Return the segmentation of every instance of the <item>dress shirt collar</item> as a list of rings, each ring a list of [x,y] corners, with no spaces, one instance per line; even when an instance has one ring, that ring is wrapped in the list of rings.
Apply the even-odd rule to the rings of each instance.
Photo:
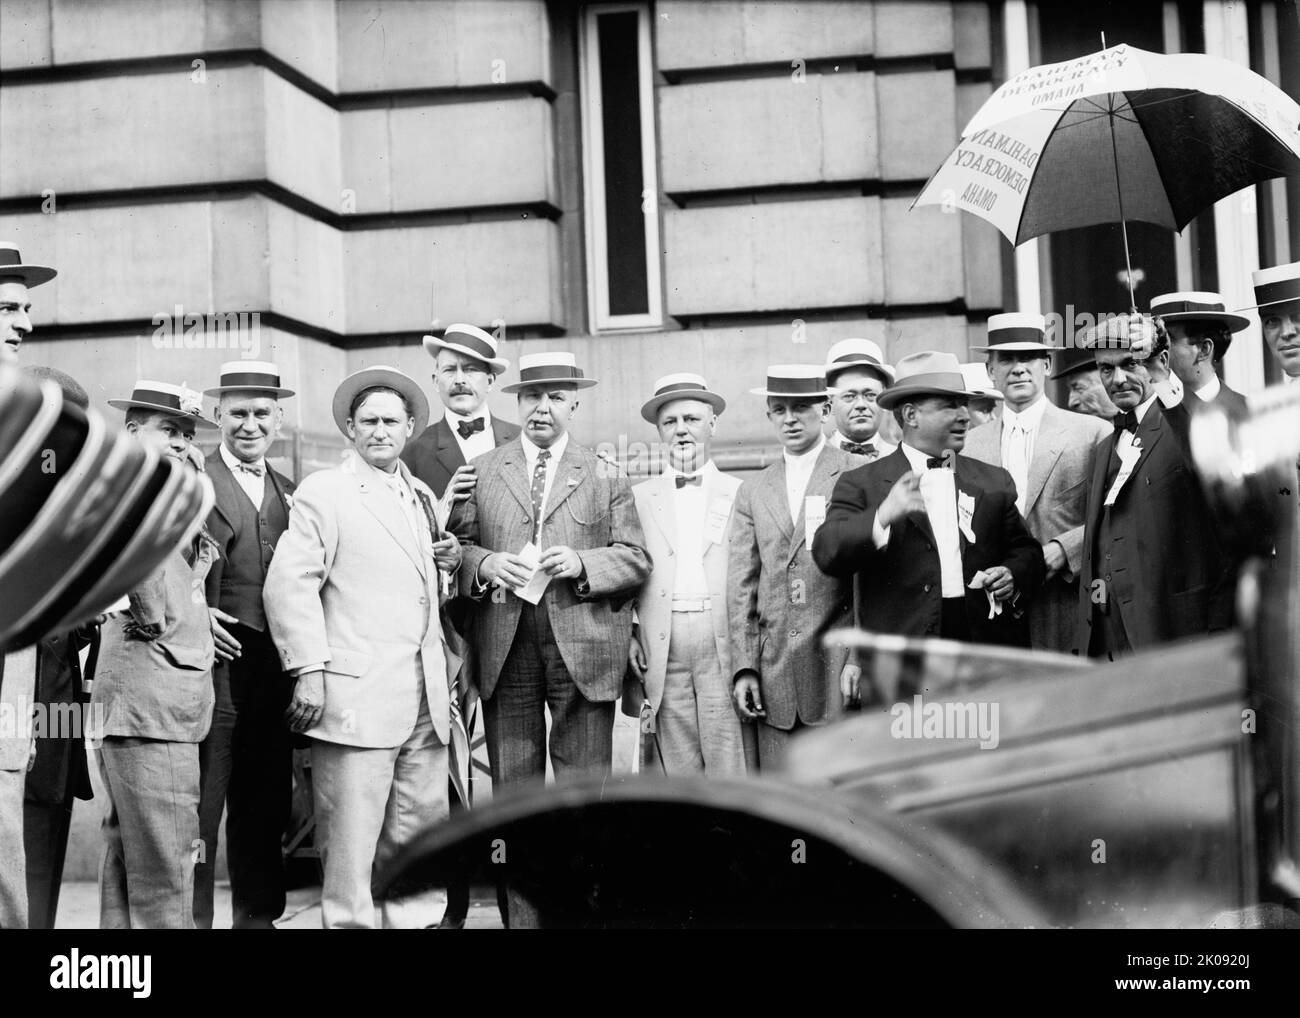
[[[904,441],[899,445],[908,461],[912,471],[922,475],[928,468],[928,461],[931,457],[926,453],[920,451],[911,446]]]
[[[234,473],[243,462],[228,449],[223,441],[219,447],[219,454],[221,458],[230,471]],[[248,465],[261,466],[265,476],[266,466],[264,457],[260,457]]]
[[[711,459],[701,468],[691,473],[683,473],[670,464],[666,465],[662,475],[670,481],[679,476],[691,477],[698,475],[703,476],[705,480],[709,480],[719,472]]]
[[[813,463],[826,445],[826,439],[824,435],[820,435],[817,442],[811,449],[804,453],[796,456],[783,449],[783,457],[787,466],[807,466]]]
[[[470,422],[480,419],[485,421],[485,431],[490,431],[491,425],[489,410],[485,402],[473,415],[461,415],[448,407],[444,408],[444,417],[449,427],[456,433],[456,427],[459,422]]]
[[[1221,384],[1217,374],[1212,373],[1208,382],[1203,386],[1195,391],[1195,395],[1203,402],[1209,402],[1215,399],[1221,390]]]
[[[542,449],[530,440],[521,431],[520,438],[527,465],[530,470],[534,470]],[[551,455],[550,463],[556,463],[563,457],[569,438],[567,430],[558,440],[549,447]]]
[[[1035,431],[1039,428],[1048,402],[1045,395],[1040,395],[1039,399],[1018,414],[1008,405],[1004,405],[1002,414],[1003,430],[1006,431],[1018,424],[1022,430],[1028,432]]]

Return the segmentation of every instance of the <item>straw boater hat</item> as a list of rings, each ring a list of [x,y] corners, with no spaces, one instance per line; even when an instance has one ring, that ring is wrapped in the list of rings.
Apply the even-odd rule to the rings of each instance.
[[[878,405],[885,410],[891,410],[898,405],[918,397],[935,395],[968,397],[972,394],[967,390],[960,364],[954,354],[927,351],[914,354],[900,360],[896,366],[897,379],[894,385],[884,390],[878,397]]]
[[[522,355],[519,362],[520,381],[500,387],[503,393],[515,393],[529,386],[563,384],[572,385],[580,389],[595,386],[598,380],[585,377],[581,369],[576,366],[576,360],[573,353],[554,351],[545,353]]]
[[[255,392],[277,398],[283,398],[295,395],[293,391],[282,387],[279,369],[274,363],[268,362],[239,360],[223,363],[220,369],[220,384],[216,387],[205,390],[206,395],[220,397],[224,392],[241,391]]]
[[[509,368],[509,360],[498,357],[498,344],[496,338],[484,330],[468,324],[459,323],[448,326],[441,338],[426,334],[423,338],[423,345],[427,352],[436,359],[439,351],[445,349],[462,354],[485,363],[494,375],[504,373]]]
[[[1051,353],[1055,348],[1046,342],[1047,323],[1044,315],[1022,312],[1012,312],[990,316],[987,321],[988,345],[971,347],[974,352],[1036,352]]]
[[[1253,308],[1261,308],[1290,303],[1300,304],[1300,261],[1290,263],[1252,272],[1254,294],[1257,304]]]
[[[894,382],[894,368],[884,362],[884,355],[877,343],[867,339],[849,338],[838,342],[832,346],[828,354],[824,372],[829,384],[834,385],[835,376],[840,372],[848,369],[867,370],[878,376],[885,386]]]
[[[339,385],[334,394],[332,402],[332,411],[337,427],[347,437],[346,423],[350,416],[353,399],[363,390],[378,386],[390,388],[403,395],[411,406],[414,414],[414,426],[412,436],[420,436],[427,425],[429,416],[429,403],[420,386],[414,379],[397,369],[389,366],[380,365],[361,369],[346,377]]]
[[[1231,342],[1231,334],[1246,329],[1250,324],[1250,320],[1243,316],[1227,312],[1225,303],[1219,293],[1200,291],[1166,293],[1152,298],[1150,309],[1152,315],[1158,316],[1164,323],[1193,322],[1197,321],[1219,326],[1228,333],[1221,340],[1217,335],[1213,341],[1213,361],[1221,360],[1226,353]]]
[[[656,381],[653,396],[641,408],[641,417],[651,424],[657,424],[657,414],[664,405],[675,400],[684,399],[693,399],[707,403],[712,406],[716,414],[721,414],[726,406],[724,399],[716,393],[709,390],[704,377],[691,373],[677,373],[664,376]]]
[[[767,371],[767,386],[748,390],[753,394],[768,397],[801,398],[812,400],[826,400],[830,394],[826,381],[823,366],[802,364],[783,364],[770,366]]]
[[[959,365],[967,389],[972,397],[980,397],[997,400],[1003,400],[1004,396],[995,386],[984,363],[976,362],[967,362]]]
[[[138,408],[159,412],[179,417],[192,418],[197,428],[217,429],[218,425],[202,416],[200,393],[169,383],[150,380],[138,380],[135,385],[130,398],[108,399],[108,405],[123,410]]]
[[[57,275],[56,269],[50,267],[24,263],[18,248],[11,242],[0,241],[0,284],[16,278],[30,288],[48,281]]]

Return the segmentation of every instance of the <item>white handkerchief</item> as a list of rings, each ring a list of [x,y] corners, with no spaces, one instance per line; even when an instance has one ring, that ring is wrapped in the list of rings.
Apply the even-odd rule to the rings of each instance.
[[[538,563],[540,559],[540,552],[533,542],[529,542],[517,553],[533,570],[530,579],[522,586],[518,588],[513,588],[513,592],[521,599],[535,605],[539,602],[551,579],[550,574],[538,568]]]
[[[812,545],[815,533],[825,520],[827,511],[825,496],[806,496],[804,509],[805,525],[805,540],[808,545]]]
[[[989,605],[989,612],[988,619],[991,620],[1001,613],[1002,609],[1001,603],[997,601],[988,585],[988,575],[984,570],[980,570],[975,573],[969,585],[970,589],[984,589]]]
[[[957,498],[958,524],[961,531],[969,544],[977,543],[972,524],[975,501],[974,496],[958,491]]]

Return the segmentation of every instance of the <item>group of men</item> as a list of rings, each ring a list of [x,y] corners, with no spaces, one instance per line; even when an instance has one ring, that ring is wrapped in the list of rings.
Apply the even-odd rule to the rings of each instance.
[[[353,449],[350,461],[295,484],[267,463],[290,391],[271,362],[223,364],[212,421],[180,386],[143,380],[115,405],[138,440],[210,477],[217,501],[203,531],[101,621],[93,696],[107,719],[96,757],[106,791],[100,922],[106,926],[211,926],[213,866],[224,808],[235,927],[271,928],[286,905],[282,840],[288,820],[293,742],[310,744],[326,926],[462,926],[468,888],[451,887],[443,914],[424,898],[374,907],[369,876],[415,830],[467,802],[468,738],[480,703],[496,789],[544,780],[549,760],[557,782],[610,771],[616,704],[640,718],[643,764],[673,774],[729,776],[778,768],[791,736],[878,694],[851,655],[822,646],[827,630],[856,623],[869,631],[1028,647],[1107,659],[1230,624],[1234,570],[1194,476],[1188,443],[1190,413],[1213,401],[1236,415],[1245,405],[1215,371],[1234,334],[1250,323],[1211,293],[1178,293],[1154,299],[1150,317],[1121,317],[1090,334],[1083,350],[1053,348],[1041,315],[993,315],[977,372],[942,352],[913,353],[892,366],[871,340],[842,339],[821,363],[772,365],[756,395],[783,449],[780,458],[745,482],[718,469],[712,447],[727,402],[697,373],[660,377],[640,409],[667,456],[663,472],[633,487],[619,465],[580,445],[569,429],[593,380],[567,352],[526,355],[504,392],[516,395],[518,425],[490,415],[486,399],[509,369],[494,336],[467,324],[424,338],[442,411],[433,422],[421,384],[394,368],[363,368],[338,386],[332,414]],[[0,757],[0,925],[40,925],[25,886],[62,850],[45,839],[19,851],[27,744]],[[1263,336],[1289,382],[1300,377],[1300,262],[1255,274]],[[54,275],[0,244],[0,337],[13,355],[29,330],[27,290]],[[16,701],[34,661],[20,652],[6,659],[0,697]],[[512,928],[534,922],[529,901],[505,887],[502,916]],[[74,668],[79,638],[37,651]],[[220,432],[220,446],[203,458],[191,447],[198,428]],[[1068,378],[1069,409],[1048,400],[1047,378]],[[1001,403],[1000,415],[975,423],[973,402]],[[59,809],[69,812],[76,776],[66,768]]]

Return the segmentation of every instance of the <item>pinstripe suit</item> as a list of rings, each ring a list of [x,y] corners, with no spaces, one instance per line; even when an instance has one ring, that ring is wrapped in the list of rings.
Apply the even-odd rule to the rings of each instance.
[[[759,766],[768,766],[786,736],[798,726],[825,724],[840,711],[839,678],[848,656],[842,651],[830,659],[821,648],[821,637],[830,629],[853,624],[852,580],[828,577],[815,566],[806,540],[803,508],[797,520],[791,520],[786,490],[786,465],[783,458],[738,488],[731,528],[727,589],[728,614],[732,636],[731,668],[733,680],[743,669],[758,672],[766,718],[757,722]],[[804,496],[823,496],[828,503],[840,474],[867,461],[827,444],[818,456]]]

